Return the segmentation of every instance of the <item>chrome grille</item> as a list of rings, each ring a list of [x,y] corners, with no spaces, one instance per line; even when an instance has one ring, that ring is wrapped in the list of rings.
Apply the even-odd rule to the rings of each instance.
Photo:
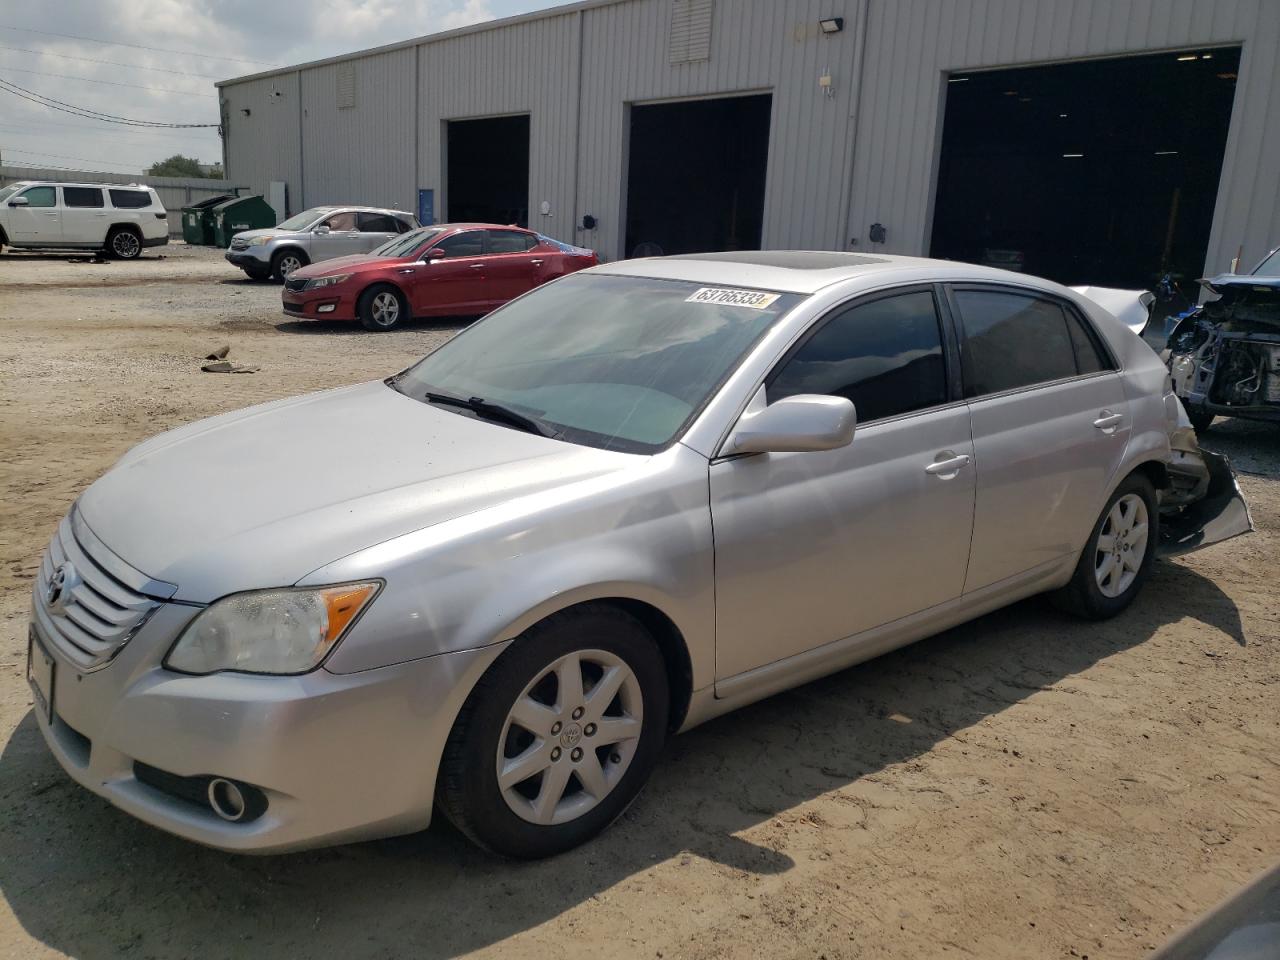
[[[300,278],[297,279],[289,278],[285,280],[284,286],[287,289],[295,291],[300,291],[306,288],[308,280]]]
[[[35,617],[43,635],[64,655],[82,669],[92,669],[109,661],[131,638],[163,600],[174,595],[176,586],[149,578],[117,557],[91,532],[75,509],[62,521],[45,554],[35,584],[33,602]]]
[[[236,238],[232,238],[230,245],[230,249],[235,250],[243,250],[248,249],[249,245],[247,240]]]

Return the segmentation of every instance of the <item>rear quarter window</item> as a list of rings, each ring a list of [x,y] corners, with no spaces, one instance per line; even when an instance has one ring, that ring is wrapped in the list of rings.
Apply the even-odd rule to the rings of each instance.
[[[117,189],[109,189],[109,195],[113,207],[124,209],[137,209],[149,207],[152,202],[150,192],[141,190]]]

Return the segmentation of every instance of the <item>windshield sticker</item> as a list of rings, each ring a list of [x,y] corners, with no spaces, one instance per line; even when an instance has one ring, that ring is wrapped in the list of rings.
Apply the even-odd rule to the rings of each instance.
[[[737,306],[760,310],[766,309],[779,299],[780,294],[746,290],[722,288],[701,288],[687,298],[685,302]]]

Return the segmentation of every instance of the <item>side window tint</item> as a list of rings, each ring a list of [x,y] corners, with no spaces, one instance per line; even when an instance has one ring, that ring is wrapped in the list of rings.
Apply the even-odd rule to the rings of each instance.
[[[56,188],[52,186],[31,187],[21,195],[27,198],[30,207],[56,207]]]
[[[446,256],[450,258],[479,256],[483,254],[483,236],[481,231],[472,231],[447,237],[436,245],[446,251]]]
[[[945,364],[938,316],[933,295],[926,290],[889,297],[852,307],[827,320],[775,373],[766,386],[769,403],[788,396],[806,393],[845,396],[854,402],[860,424],[945,403],[947,399]]]
[[[151,206],[151,195],[147,191],[123,189],[109,189],[109,196],[114,207],[124,209],[139,209]]]
[[[397,226],[398,222],[395,218],[385,214],[363,213],[359,213],[359,228],[360,232],[383,233],[397,233]]]
[[[1086,326],[1086,322],[1072,311],[1067,309],[1066,314],[1069,333],[1073,344],[1078,372],[1082,374],[1096,373],[1114,369],[1114,365],[1109,358],[1098,341],[1097,334]]]
[[[356,228],[356,214],[353,212],[345,212],[332,215],[325,222],[331,231],[354,231]]]
[[[1075,352],[1062,307],[1054,303],[1022,294],[981,290],[958,290],[955,294],[963,326],[962,365],[966,397],[971,398],[1071,377],[1077,374]]]
[[[67,207],[88,208],[104,208],[103,193],[101,188],[71,187],[63,187],[64,201]]]
[[[489,241],[489,252],[493,254],[501,254],[524,253],[536,244],[536,238],[522,231],[504,230],[487,230]]]

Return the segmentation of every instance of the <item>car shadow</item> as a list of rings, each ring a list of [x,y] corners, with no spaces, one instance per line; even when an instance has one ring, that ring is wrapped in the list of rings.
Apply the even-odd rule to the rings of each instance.
[[[1126,613],[1106,623],[1086,623],[1061,615],[1041,599],[1026,601],[877,659],[779,695],[696,729],[670,742],[650,784],[625,816],[599,838],[574,851],[540,863],[503,862],[471,846],[443,822],[418,835],[283,856],[255,858],[208,851],[145,826],[72,783],[54,763],[29,713],[4,746],[0,791],[9,807],[0,841],[0,891],[27,934],[57,951],[84,958],[133,955],[329,956],[339,930],[348,957],[449,957],[501,942],[585,902],[658,862],[689,853],[746,874],[777,875],[796,866],[788,856],[739,834],[820,795],[846,788],[929,751],[935,744],[1122,650],[1148,641],[1164,625],[1190,617],[1246,643],[1237,607],[1213,582],[1176,563],[1158,563],[1144,593]]]
[[[303,321],[285,320],[274,324],[276,330],[283,333],[307,335],[331,335],[354,334],[369,336],[382,336],[385,334],[366,331],[358,321],[341,321],[307,320]],[[407,321],[398,326],[394,332],[414,331],[455,330],[470,324],[479,318],[475,316],[451,316]]]

